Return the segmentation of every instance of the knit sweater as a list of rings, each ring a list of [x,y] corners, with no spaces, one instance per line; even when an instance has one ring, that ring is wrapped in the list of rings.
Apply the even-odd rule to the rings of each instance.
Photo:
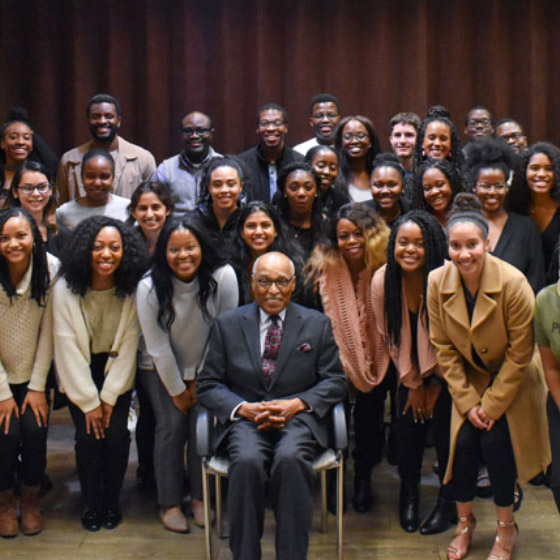
[[[135,300],[133,295],[125,297],[117,330],[105,369],[105,378],[102,389],[98,391],[92,379],[90,367],[91,358],[90,337],[82,309],[80,296],[72,292],[62,277],[53,287],[54,351],[60,388],[76,406],[86,413],[98,407],[102,401],[110,405],[115,405],[118,397],[131,389],[133,385],[136,366],[136,357],[140,332],[137,318]]]
[[[148,353],[152,356],[162,382],[171,396],[180,395],[185,389],[185,381],[195,379],[197,373],[203,364],[206,351],[206,347],[213,319],[223,312],[238,307],[238,286],[236,276],[233,269],[229,264],[218,269],[212,274],[218,285],[215,295],[208,298],[207,307],[209,318],[204,317],[197,300],[199,286],[197,277],[187,283],[173,277],[173,297],[172,302],[175,313],[175,318],[168,333],[157,322],[159,306],[151,275],[145,276],[139,284],[137,292],[137,305],[139,318]]]
[[[33,267],[31,263],[23,278],[16,287],[16,295],[11,301],[4,290],[0,288],[0,401],[11,398],[12,394],[9,385],[28,383],[28,389],[44,392],[47,376],[53,357],[52,300],[49,292],[45,306],[39,306],[35,300],[31,299],[31,282]],[[52,282],[59,268],[59,260],[47,253],[49,273]]]

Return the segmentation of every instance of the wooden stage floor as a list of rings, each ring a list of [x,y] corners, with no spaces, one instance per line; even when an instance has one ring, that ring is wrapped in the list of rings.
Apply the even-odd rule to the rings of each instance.
[[[131,457],[121,501],[124,520],[116,530],[89,534],[80,527],[79,517],[82,509],[73,451],[73,431],[66,409],[53,414],[49,436],[48,472],[55,486],[42,500],[46,524],[44,532],[36,537],[19,536],[14,539],[0,539],[0,559],[82,560],[140,559],[195,560],[204,558],[203,531],[191,524],[191,533],[186,535],[174,534],[164,530],[158,519],[155,502],[139,494],[135,487],[136,451],[133,443]],[[399,526],[396,508],[399,484],[395,468],[384,462],[375,469],[372,477],[375,499],[373,510],[365,515],[356,514],[350,507],[345,517],[344,556],[346,560],[378,559],[389,560],[419,560],[444,559],[447,545],[452,537],[452,531],[431,537],[405,533]],[[548,488],[526,485],[523,505],[517,516],[520,532],[515,558],[519,560],[560,560],[560,519]],[[486,559],[494,538],[495,524],[492,500],[479,500],[475,506],[478,523],[469,560]],[[329,516],[329,533],[318,533],[319,519],[317,508],[308,557],[313,560],[335,559],[335,517]],[[428,515],[437,493],[436,478],[431,472],[431,452],[427,452],[421,498],[421,514]],[[268,510],[263,542],[263,559],[274,559],[274,519]],[[226,560],[231,558],[227,541],[215,541],[215,559]],[[351,490],[351,479],[349,475],[346,486]]]

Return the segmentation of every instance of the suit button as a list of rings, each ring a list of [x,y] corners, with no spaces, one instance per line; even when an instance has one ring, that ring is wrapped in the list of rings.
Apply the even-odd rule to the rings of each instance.
[[[488,348],[486,347],[482,347],[484,348],[481,348],[480,352],[483,354],[486,354],[488,352]]]

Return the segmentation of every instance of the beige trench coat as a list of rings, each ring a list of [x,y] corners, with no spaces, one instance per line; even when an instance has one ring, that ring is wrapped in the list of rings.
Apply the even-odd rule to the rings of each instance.
[[[469,318],[459,270],[450,262],[431,272],[428,282],[428,309],[430,320],[430,337],[437,351],[439,364],[453,399],[450,457],[444,482],[450,481],[458,433],[469,410],[480,403],[486,412],[496,420],[506,413],[519,479],[523,483],[547,468],[551,461],[545,405],[546,391],[534,350],[533,330],[534,294],[525,277],[514,267],[486,253],[472,324]],[[473,346],[485,366],[484,370],[475,365],[472,355]]]

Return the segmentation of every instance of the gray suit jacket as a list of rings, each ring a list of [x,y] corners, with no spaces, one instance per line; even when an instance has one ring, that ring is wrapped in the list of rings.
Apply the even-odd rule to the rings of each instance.
[[[200,403],[215,414],[219,421],[216,447],[222,441],[232,424],[230,417],[232,410],[243,401],[252,402],[299,397],[311,407],[311,412],[303,412],[299,415],[311,430],[318,443],[324,447],[328,446],[328,432],[326,416],[332,405],[344,399],[347,393],[347,379],[340,362],[329,319],[319,312],[290,303],[286,309],[282,339],[275,371],[270,381],[266,381],[262,372],[260,343],[258,306],[253,303],[219,315],[214,323],[210,337],[209,348],[204,367],[197,380],[197,395]]]

